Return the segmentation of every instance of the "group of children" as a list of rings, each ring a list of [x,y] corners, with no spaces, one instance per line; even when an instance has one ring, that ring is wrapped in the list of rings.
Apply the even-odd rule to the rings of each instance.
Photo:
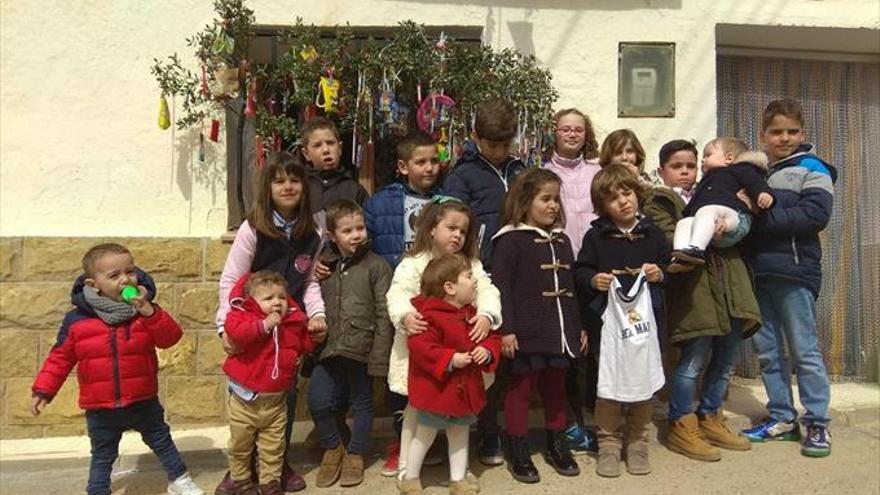
[[[214,493],[275,495],[306,488],[287,460],[300,376],[309,378],[307,401],[324,455],[314,483],[320,487],[362,483],[373,420],[373,377],[384,377],[397,436],[388,450],[382,474],[396,477],[400,494],[422,494],[420,472],[441,429],[447,439],[451,494],[472,495],[479,491],[478,479],[468,470],[469,430],[476,424],[479,461],[489,465],[504,464],[498,414],[503,405],[508,471],[521,483],[540,481],[527,438],[530,397],[537,388],[543,404],[547,463],[563,477],[581,472],[573,455],[598,450],[597,474],[618,477],[622,460],[630,474],[650,473],[648,435],[655,394],[666,384],[669,394],[667,448],[699,460],[720,460],[718,448],[749,450],[751,441],[801,439],[788,376],[795,367],[805,416],[804,455],[829,455],[828,380],[817,342],[815,307],[821,276],[819,234],[829,220],[836,169],[818,159],[804,142],[802,111],[794,100],[775,100],[765,110],[760,138],[768,157],[750,152],[735,138],[718,138],[705,145],[702,182],[696,183],[698,154],[693,142],[676,139],[661,147],[659,174],[665,185],[652,187],[644,173],[645,152],[631,130],[612,131],[599,149],[589,117],[574,108],[557,113],[555,151],[543,168],[529,169],[508,154],[517,129],[515,111],[500,98],[482,104],[476,113],[474,144],[443,179],[435,143],[426,135],[409,136],[399,144],[397,168],[402,180],[370,196],[338,170],[341,146],[335,125],[319,116],[303,126],[301,155],[271,155],[260,174],[254,207],[237,232],[221,277],[217,323],[227,356],[223,369],[228,377],[229,471]],[[168,494],[200,494],[175,448],[158,399],[156,348],[169,348],[181,338],[180,325],[154,302],[155,286],[122,245],[101,243],[88,251],[71,296],[76,308],[64,320],[56,343],[33,385],[35,415],[57,392],[75,364],[92,447],[88,494],[110,494],[110,472],[122,431],[134,428],[157,454],[169,476]],[[739,435],[725,427],[721,407],[741,340],[749,336],[756,347],[768,396],[769,418]],[[663,362],[671,344],[681,349],[679,362],[666,374]],[[594,410],[596,435],[585,428],[583,406]],[[699,406],[692,404],[701,380]]]

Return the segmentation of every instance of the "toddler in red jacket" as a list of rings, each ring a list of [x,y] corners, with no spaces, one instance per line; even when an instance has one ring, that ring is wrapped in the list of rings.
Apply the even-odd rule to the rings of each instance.
[[[477,488],[465,479],[468,456],[468,430],[486,403],[482,372],[494,372],[500,358],[501,340],[496,331],[477,345],[470,339],[468,322],[475,314],[476,281],[471,270],[471,263],[462,255],[450,254],[433,259],[426,267],[421,282],[421,294],[411,300],[413,305],[429,324],[425,332],[411,336],[407,342],[410,355],[408,377],[409,404],[418,412],[416,430],[408,451],[404,476],[399,485],[400,493],[407,495],[421,494],[420,469],[428,449],[432,445],[438,430],[445,429],[449,445],[450,493],[458,495],[474,495]]]
[[[203,495],[203,491],[194,483],[172,439],[158,396],[158,363],[156,348],[171,348],[182,336],[182,328],[166,311],[151,302],[157,291],[151,277],[137,268],[128,249],[116,243],[103,243],[90,248],[82,259],[84,274],[77,277],[71,292],[71,300],[75,308],[65,316],[54,345],[32,385],[33,397],[31,411],[36,416],[55,397],[73,367],[77,366],[80,406],[85,412],[92,453],[87,490],[88,495],[110,495],[112,465],[118,454],[118,445],[125,430],[136,430],[158,457],[169,478],[168,495]]]
[[[240,352],[227,357],[223,369],[229,378],[228,416],[230,428],[230,437],[227,454],[236,493],[248,494],[283,495],[280,480],[284,461],[285,429],[287,414],[286,394],[293,384],[301,356],[312,351],[315,346],[307,329],[308,316],[287,293],[285,277],[275,272],[259,271],[242,276],[230,293],[230,311],[226,317],[224,328],[228,338]],[[259,466],[259,492],[252,482],[251,458],[256,444]]]

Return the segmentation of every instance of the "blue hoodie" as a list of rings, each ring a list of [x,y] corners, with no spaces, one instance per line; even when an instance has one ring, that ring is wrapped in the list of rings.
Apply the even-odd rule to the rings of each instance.
[[[504,196],[518,174],[525,170],[524,164],[517,158],[509,157],[498,167],[493,166],[481,153],[465,152],[442,184],[446,194],[457,198],[470,207],[477,224],[477,231],[480,236],[480,260],[487,271],[490,267],[492,244],[491,240],[499,228],[499,216]]]
[[[769,276],[788,279],[792,282],[805,286],[818,298],[821,285],[821,247],[818,234],[825,228],[831,216],[833,200],[833,185],[837,178],[836,168],[815,156],[813,145],[803,144],[790,156],[771,165],[768,183],[773,190],[774,202],[770,210],[760,212],[753,223],[750,255],[756,279]]]

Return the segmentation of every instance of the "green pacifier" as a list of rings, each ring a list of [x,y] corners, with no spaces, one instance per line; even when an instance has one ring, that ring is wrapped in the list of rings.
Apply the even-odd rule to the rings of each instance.
[[[139,291],[137,287],[129,285],[122,289],[121,293],[121,297],[124,302],[131,304],[131,300],[139,295]]]

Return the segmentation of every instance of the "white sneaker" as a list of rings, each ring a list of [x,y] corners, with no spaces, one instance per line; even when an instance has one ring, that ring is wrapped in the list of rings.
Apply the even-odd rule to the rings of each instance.
[[[194,481],[189,473],[184,474],[169,484],[167,492],[168,495],[205,495],[205,493]]]

